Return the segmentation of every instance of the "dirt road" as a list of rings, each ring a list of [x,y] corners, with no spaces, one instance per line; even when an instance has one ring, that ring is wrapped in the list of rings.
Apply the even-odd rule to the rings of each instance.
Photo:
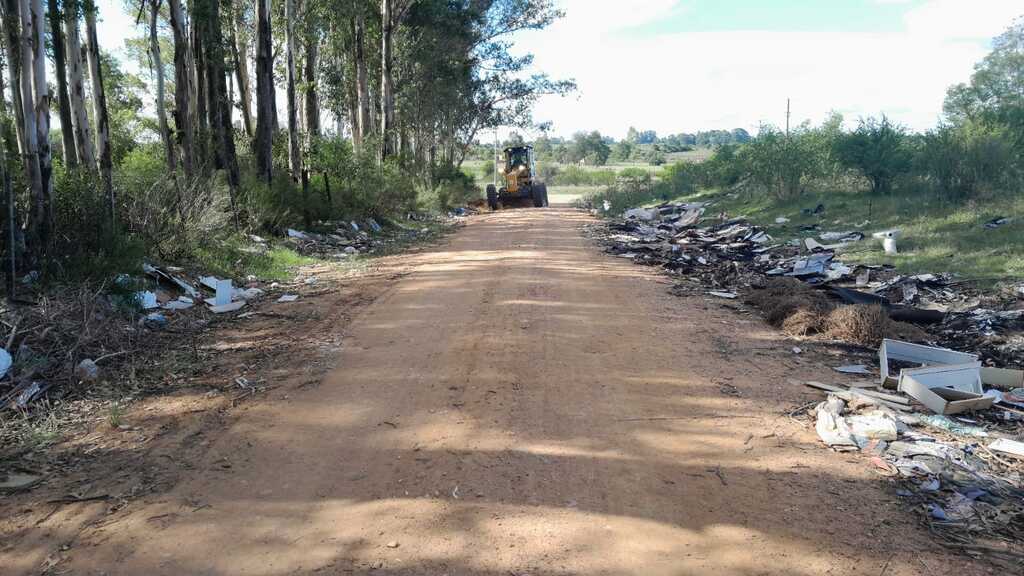
[[[331,370],[319,381],[273,390],[211,438],[208,451],[177,464],[181,480],[82,528],[66,513],[22,530],[22,540],[0,550],[4,574],[36,573],[53,546],[65,543],[54,573],[155,575],[418,574],[481,575],[604,574],[671,575],[965,574],[984,573],[965,558],[944,553],[859,455],[837,455],[822,449],[811,431],[786,415],[802,402],[819,397],[786,379],[827,377],[827,367],[798,355],[758,320],[723,308],[711,298],[671,296],[667,281],[650,271],[602,254],[580,234],[590,217],[567,208],[483,214],[437,249],[400,258],[405,274],[347,324]]]

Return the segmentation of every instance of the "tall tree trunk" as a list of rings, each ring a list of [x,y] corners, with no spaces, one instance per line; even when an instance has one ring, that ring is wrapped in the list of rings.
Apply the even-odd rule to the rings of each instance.
[[[358,96],[357,94],[354,49],[354,32],[352,35],[353,41],[347,50],[338,50],[335,55],[336,59],[335,65],[342,70],[344,79],[342,83],[346,97],[345,108],[348,116],[345,120],[350,127],[353,147],[357,152],[361,146],[360,134],[358,125],[359,121]],[[342,120],[340,112],[337,119],[338,125],[338,137],[342,136],[343,132],[341,128]],[[350,21],[350,31],[355,32],[354,17]]]
[[[210,129],[208,104],[209,98],[206,76],[207,58],[203,36],[207,16],[203,0],[190,4],[192,11],[190,21],[190,28],[191,60],[194,66],[192,70],[192,101],[195,105],[195,111],[192,124],[195,134],[196,157],[200,162],[199,166],[204,174],[208,174],[211,167],[210,163],[206,161],[210,156]]]
[[[365,38],[365,22],[362,14],[358,14],[355,19],[354,40],[356,79],[356,86],[358,102],[358,127],[359,135],[358,140],[361,144],[372,132],[372,123],[369,88],[367,77],[367,67],[364,48]]]
[[[277,119],[273,71],[273,56],[271,11],[270,0],[257,0],[257,43],[256,50],[257,108],[255,148],[257,171],[269,184],[272,180],[273,168],[273,135],[277,125]]]
[[[59,114],[61,126],[62,146],[64,164],[69,167],[77,166],[78,162],[71,119],[70,100],[67,80],[65,46],[62,29],[62,22],[61,13],[56,0],[47,0],[49,22],[54,56],[55,74],[57,79]]]
[[[289,170],[293,181],[298,181],[301,170],[301,156],[299,148],[298,117],[296,91],[296,74],[295,55],[296,57],[294,23],[296,19],[296,13],[295,0],[285,0],[286,66],[286,74],[287,114],[289,145]]]
[[[4,238],[7,251],[5,262],[7,294],[9,299],[14,299],[16,288],[16,260],[17,250],[16,233],[15,200],[10,175],[7,169],[7,130],[5,126],[3,137],[0,137],[0,159],[4,159],[0,164],[0,191],[2,191],[4,212],[6,221]],[[3,95],[4,83],[2,73],[2,68],[0,68],[0,118],[7,118],[8,113]],[[0,3],[0,11],[5,19],[7,15],[5,7]]]
[[[156,72],[156,94],[155,103],[160,133],[164,144],[168,169],[173,174],[176,170],[177,166],[175,149],[167,118],[165,102],[165,83],[163,62],[158,34],[159,0],[150,0],[150,29],[149,33],[151,58]]]
[[[27,157],[28,144],[23,120],[24,110],[20,80],[21,76],[21,38],[18,0],[3,0],[3,10],[6,56],[10,71],[10,86],[13,122],[16,135],[19,155],[23,158]]]
[[[194,175],[195,154],[191,99],[191,76],[188,63],[189,59],[188,40],[183,8],[180,0],[168,0],[171,27],[173,32],[174,45],[175,87],[175,110],[173,114],[175,121],[175,130],[179,147],[181,151],[181,159],[184,172],[187,178],[191,179]]]
[[[240,100],[243,124],[246,134],[251,139],[254,135],[254,130],[252,112],[252,97],[249,74],[248,61],[248,51],[247,30],[242,7],[242,0],[235,0],[232,10],[234,26],[229,26],[229,38],[237,81]]]
[[[96,164],[91,131],[86,105],[84,76],[82,58],[82,49],[80,41],[79,10],[77,2],[66,0],[64,6],[64,33],[66,44],[66,51],[67,69],[69,81],[69,94],[71,113],[71,124],[78,160],[90,170],[96,170]]]
[[[96,23],[96,9],[94,5],[86,8],[87,52],[93,98],[93,108],[96,127],[96,148],[101,176],[108,205],[111,229],[116,228],[116,200],[112,182],[112,155],[110,147],[109,124],[109,119],[102,73]]]
[[[26,175],[30,187],[32,202],[32,226],[30,230],[32,241],[38,243],[43,241],[43,232],[42,226],[45,221],[45,191],[40,163],[37,118],[34,107],[35,97],[33,87],[33,54],[34,48],[32,18],[30,0],[18,0],[18,15],[21,26],[19,40],[20,76],[18,81],[22,100],[22,114],[21,119],[25,142],[25,149],[23,153]],[[35,245],[37,250],[42,245]]]
[[[240,182],[240,178],[234,142],[234,133],[231,121],[231,102],[227,93],[227,81],[224,66],[225,58],[219,8],[220,0],[206,0],[207,22],[201,29],[206,42],[207,84],[210,97],[209,102],[210,124],[216,136],[216,155],[218,159],[218,165],[226,171],[235,226],[238,231],[239,225],[236,199]]]
[[[310,20],[307,13],[305,20],[306,31],[305,38],[304,76],[303,81],[304,87],[303,100],[305,139],[305,147],[307,155],[311,158],[316,154],[316,148],[320,133],[320,114],[317,90],[317,68],[319,41],[314,24]],[[308,204],[310,177],[309,158],[302,166],[302,181],[304,201]],[[308,208],[305,213],[308,227],[310,218]]]
[[[43,190],[41,213],[43,220],[41,224],[41,236],[44,243],[49,242],[54,220],[54,194],[52,178],[52,159],[50,139],[50,97],[46,74],[46,61],[45,39],[46,17],[42,0],[32,0],[31,5],[33,48],[33,87],[35,100],[36,126],[38,137],[39,161]]]
[[[386,159],[394,152],[394,102],[392,80],[392,51],[394,20],[392,10],[392,0],[381,0],[382,41],[381,58],[381,96],[380,155],[381,162]]]

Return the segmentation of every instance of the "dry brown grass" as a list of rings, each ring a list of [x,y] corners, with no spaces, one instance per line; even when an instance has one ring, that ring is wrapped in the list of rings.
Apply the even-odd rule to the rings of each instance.
[[[825,332],[829,337],[848,342],[870,347],[877,346],[886,335],[890,321],[888,314],[880,305],[850,305],[834,309],[825,319]]]
[[[746,301],[759,309],[767,322],[790,336],[805,337],[821,334],[829,338],[870,347],[878,346],[882,339],[887,337],[910,341],[926,341],[929,335],[915,325],[891,321],[885,308],[875,305],[837,305],[822,291],[816,289],[799,280],[791,278],[772,278],[764,289],[749,292]]]
[[[824,328],[824,319],[833,307],[826,296],[803,282],[792,278],[776,278],[769,281],[766,288],[750,293],[746,300],[761,310],[767,322],[793,336],[807,336],[821,332]]]

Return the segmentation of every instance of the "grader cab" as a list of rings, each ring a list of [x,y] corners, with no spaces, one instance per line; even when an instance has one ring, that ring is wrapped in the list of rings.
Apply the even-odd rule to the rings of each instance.
[[[547,188],[545,184],[536,180],[533,150],[531,146],[518,146],[507,148],[503,152],[503,163],[498,172],[504,181],[504,185],[498,188],[492,184],[487,186],[487,202],[491,210],[496,210],[500,207],[507,207],[524,206],[544,207],[548,206]]]

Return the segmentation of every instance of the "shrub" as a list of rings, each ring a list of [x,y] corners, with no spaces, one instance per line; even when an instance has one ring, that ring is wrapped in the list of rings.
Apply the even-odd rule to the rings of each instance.
[[[974,196],[984,187],[996,187],[1007,182],[1014,169],[1013,163],[1015,158],[1012,141],[1005,129],[968,122],[958,126],[944,125],[925,134],[922,138],[916,161],[917,170],[934,185],[939,192],[951,198],[966,198]]]
[[[892,183],[895,178],[910,171],[912,164],[912,157],[905,128],[892,123],[883,115],[880,121],[874,118],[862,119],[855,131],[838,137],[834,144],[836,156],[843,165],[858,172],[870,181],[873,193],[887,193],[891,191]]]

